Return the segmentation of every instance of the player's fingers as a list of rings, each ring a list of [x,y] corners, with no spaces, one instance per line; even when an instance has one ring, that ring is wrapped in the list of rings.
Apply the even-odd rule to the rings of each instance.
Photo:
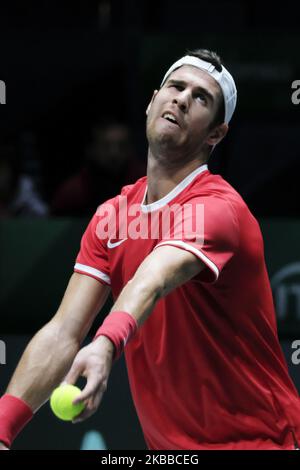
[[[96,412],[101,401],[105,390],[104,388],[101,388],[97,393],[96,395],[87,400],[85,408],[72,422],[75,424],[81,422],[85,420],[91,416]]]
[[[88,408],[83,411],[75,418],[72,421],[73,424],[76,424],[86,420],[87,419],[94,414],[96,410],[89,408]]]
[[[65,383],[69,384],[74,385],[80,376],[82,372],[82,369],[80,365],[75,361],[74,361],[68,373],[64,379],[63,384]]]
[[[75,404],[81,402],[90,398],[99,390],[104,386],[100,378],[94,374],[92,374],[87,377],[87,382],[84,388],[81,393],[73,402]]]

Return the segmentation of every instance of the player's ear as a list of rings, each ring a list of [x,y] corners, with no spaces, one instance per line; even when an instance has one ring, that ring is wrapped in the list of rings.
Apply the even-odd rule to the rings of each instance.
[[[206,143],[209,145],[214,146],[218,144],[226,135],[228,131],[228,125],[225,123],[222,124],[214,128],[209,134],[205,142]]]
[[[158,90],[154,90],[151,100],[146,110],[146,113],[147,117],[150,110],[152,104],[156,95],[158,92]]]

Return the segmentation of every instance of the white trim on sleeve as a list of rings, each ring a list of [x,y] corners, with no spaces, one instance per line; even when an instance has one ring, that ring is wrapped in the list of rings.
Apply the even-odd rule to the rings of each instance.
[[[89,266],[84,265],[79,263],[76,263],[74,267],[74,269],[76,269],[80,271],[85,273],[90,274],[103,281],[110,285],[111,284],[110,277],[101,271]]]
[[[202,260],[213,272],[215,276],[215,280],[217,280],[219,276],[219,270],[217,266],[201,251],[193,246],[192,246],[185,242],[180,240],[170,240],[168,241],[162,242],[155,246],[154,250],[155,249],[160,246],[167,245],[176,246],[184,249],[192,253]]]

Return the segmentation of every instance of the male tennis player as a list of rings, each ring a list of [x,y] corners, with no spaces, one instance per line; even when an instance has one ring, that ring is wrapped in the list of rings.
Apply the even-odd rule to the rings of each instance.
[[[86,376],[87,382],[78,400],[86,402],[86,408],[77,421],[85,419],[95,412],[105,391],[112,364],[122,353],[124,347],[132,395],[148,448],[154,449],[296,449],[300,438],[300,404],[297,392],[290,378],[278,340],[272,295],[265,265],[261,232],[256,220],[235,190],[219,176],[211,174],[206,163],[213,148],[225,136],[236,105],[236,89],[234,80],[214,52],[200,50],[189,53],[173,64],[164,77],[160,89],[155,91],[147,111],[147,136],[149,144],[147,176],[124,188],[119,195],[98,208],[83,237],[75,268],[64,297],[56,315],[33,339],[27,348],[0,403],[0,440],[3,448],[9,447],[17,434],[63,379],[74,384],[79,376]],[[80,345],[111,289],[115,300],[114,306],[98,331],[93,342],[79,351]],[[144,227],[141,237],[129,233],[138,207],[140,211],[139,224]],[[191,230],[198,213],[204,214],[203,233]],[[169,231],[162,227],[166,218],[163,210],[175,208]],[[114,230],[105,232],[106,220],[115,222]],[[152,221],[158,231],[155,237],[146,222]],[[187,231],[179,230],[180,222],[188,227]]]

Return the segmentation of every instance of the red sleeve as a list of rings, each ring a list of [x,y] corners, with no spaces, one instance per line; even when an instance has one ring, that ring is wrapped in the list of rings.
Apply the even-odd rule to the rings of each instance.
[[[81,245],[79,253],[76,260],[74,271],[83,274],[88,275],[96,279],[106,285],[110,285],[110,276],[109,263],[107,253],[107,244],[108,236],[103,231],[104,218],[107,217],[107,211],[103,208],[108,207],[113,208],[113,200],[110,200],[100,206],[90,222],[81,240]]]
[[[165,245],[171,245],[191,252],[207,266],[195,279],[205,282],[215,282],[218,278],[221,272],[237,250],[239,239],[239,228],[238,221],[235,210],[229,202],[214,196],[206,197],[194,198],[185,203],[181,218],[174,217],[174,232],[171,232],[172,238],[162,238],[155,248]]]
[[[123,196],[125,197],[134,185],[127,185],[122,188],[120,195],[108,200],[99,206],[95,214],[91,220],[82,238],[80,250],[76,260],[74,271],[79,273],[88,275],[107,285],[111,285],[109,260],[107,246],[108,241],[110,237],[116,238],[118,213],[120,197]]]

